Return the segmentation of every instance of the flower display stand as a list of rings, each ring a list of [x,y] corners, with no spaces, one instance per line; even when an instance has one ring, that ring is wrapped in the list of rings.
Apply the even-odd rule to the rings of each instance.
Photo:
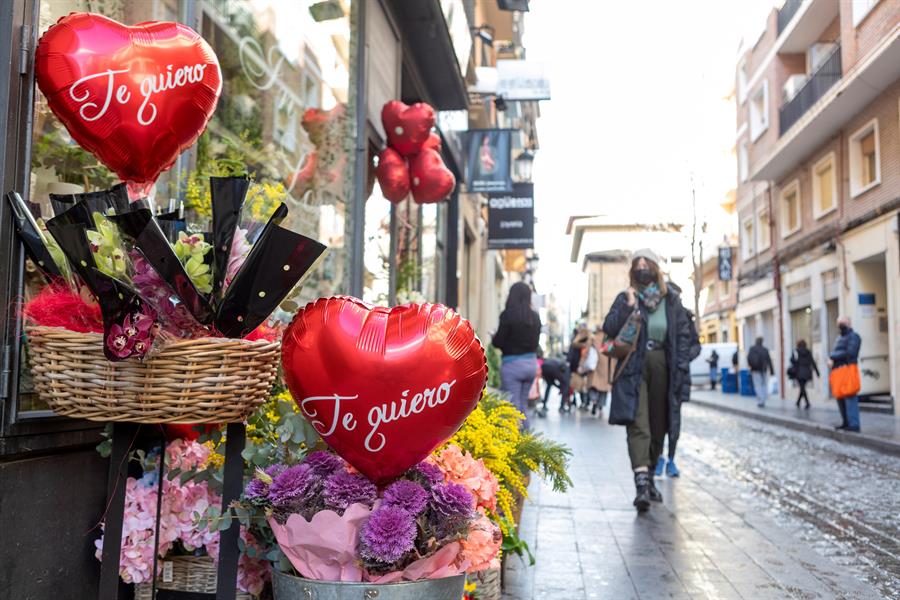
[[[117,600],[125,598],[127,592],[119,577],[121,542],[124,513],[128,455],[142,425],[131,423],[114,423],[108,482],[107,509],[98,598],[102,600]],[[237,600],[237,577],[239,553],[238,540],[241,528],[236,519],[229,528],[220,532],[220,544],[215,593],[192,592],[167,589],[156,589],[155,580],[150,595],[157,600]],[[243,459],[241,455],[245,444],[245,426],[241,423],[228,423],[227,430],[222,497],[223,510],[240,497],[243,481]],[[159,479],[160,485],[165,477],[164,464],[162,460]],[[154,551],[154,571],[157,570],[157,557],[158,552]],[[165,437],[160,455],[165,456]],[[159,529],[157,510],[157,535]]]

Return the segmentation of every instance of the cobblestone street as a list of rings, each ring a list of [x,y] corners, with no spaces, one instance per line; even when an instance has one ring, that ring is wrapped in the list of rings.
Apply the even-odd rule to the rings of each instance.
[[[624,429],[584,414],[560,416],[555,412],[535,426],[573,447],[572,476],[576,486],[567,494],[557,494],[544,485],[533,484],[521,531],[535,553],[537,564],[530,568],[514,557],[508,560],[506,598],[521,600],[543,598],[574,600],[584,598],[865,598],[900,597],[900,459],[863,448],[694,405],[686,405],[677,460],[683,474],[679,480],[662,478],[658,485],[666,501],[638,517],[631,505],[634,492],[627,456]]]

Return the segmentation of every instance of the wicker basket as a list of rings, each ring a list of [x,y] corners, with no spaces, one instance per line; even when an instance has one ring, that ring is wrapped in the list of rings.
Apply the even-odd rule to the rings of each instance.
[[[210,557],[176,556],[159,561],[159,571],[157,577],[157,589],[165,589],[189,592],[216,593],[217,573],[214,561]],[[150,582],[135,585],[135,600],[152,600],[152,586]],[[236,596],[237,600],[252,600],[252,595],[238,591]],[[171,569],[166,565],[171,562]]]
[[[487,569],[468,576],[469,580],[475,582],[478,600],[501,600],[502,596],[501,575],[501,568],[495,569]]]
[[[265,401],[275,380],[279,357],[278,342],[209,338],[178,341],[167,345],[157,354],[143,362],[133,359],[110,363],[103,355],[102,335],[95,333],[79,333],[60,328],[30,326],[26,328],[34,388],[56,414],[95,421],[115,421],[141,423],[222,423],[242,421]]]

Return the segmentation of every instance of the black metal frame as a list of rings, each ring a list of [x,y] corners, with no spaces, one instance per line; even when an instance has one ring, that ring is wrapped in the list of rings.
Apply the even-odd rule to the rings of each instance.
[[[781,106],[779,110],[779,135],[783,135],[820,99],[842,78],[841,44],[836,44],[835,49],[819,66],[793,98]]]

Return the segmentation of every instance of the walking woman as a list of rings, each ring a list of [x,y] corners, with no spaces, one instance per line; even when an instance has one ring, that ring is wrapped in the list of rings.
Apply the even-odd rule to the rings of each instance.
[[[502,352],[501,379],[501,389],[510,394],[511,401],[526,416],[523,426],[528,429],[528,401],[529,393],[537,371],[537,352],[541,327],[540,317],[531,305],[532,290],[525,282],[517,282],[510,287],[504,311],[500,315],[498,328],[492,339],[492,344]]]
[[[680,406],[685,378],[689,377],[691,324],[677,292],[667,286],[659,267],[660,259],[650,248],[634,252],[630,274],[630,287],[617,296],[604,322],[603,331],[612,339],[622,333],[638,331],[634,351],[617,365],[613,388],[609,423],[626,426],[628,448],[636,489],[634,505],[639,512],[647,511],[651,501],[661,502],[662,498],[653,481],[654,469],[661,454],[665,435],[677,439],[680,428]]]
[[[801,399],[805,400],[805,408],[809,410],[810,404],[806,388],[807,383],[811,381],[813,377],[813,372],[818,377],[820,377],[819,371],[811,353],[807,347],[805,340],[800,340],[797,344],[794,355],[791,359],[792,366],[794,370],[794,378],[798,383],[800,391],[795,405],[800,408]]]

